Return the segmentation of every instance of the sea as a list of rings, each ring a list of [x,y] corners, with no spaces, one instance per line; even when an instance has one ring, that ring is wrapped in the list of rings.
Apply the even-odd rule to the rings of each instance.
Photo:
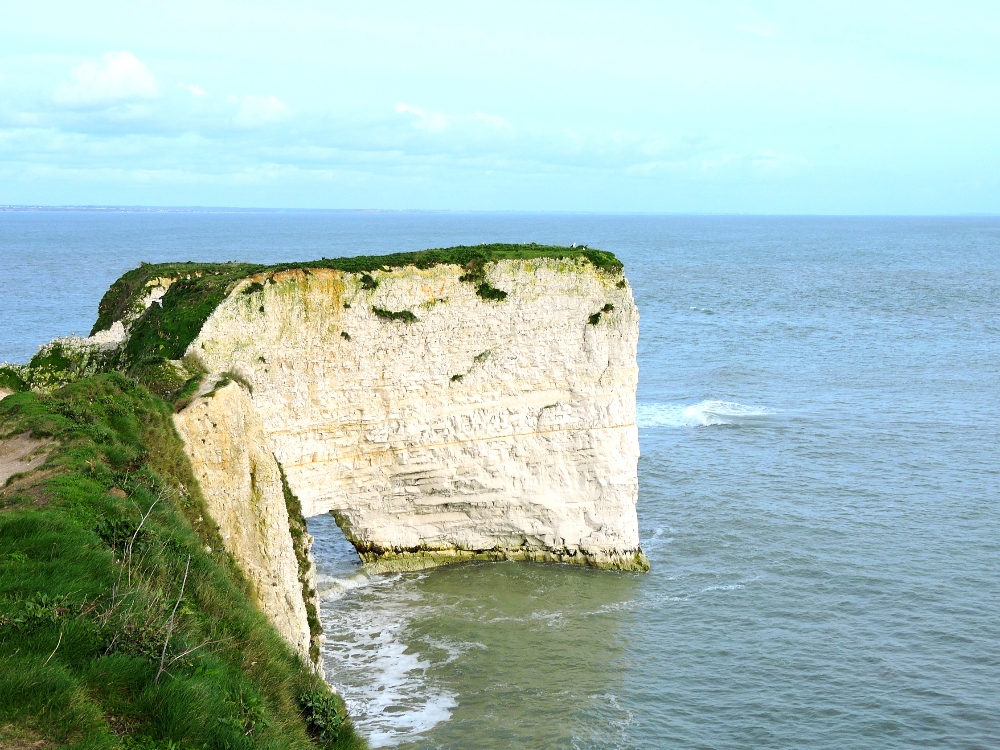
[[[310,518],[323,598],[324,666],[373,748],[998,748],[1000,739],[1000,218],[753,217],[487,213],[18,211],[0,213],[0,360],[24,361],[53,336],[88,333],[104,290],[139,261],[286,261],[495,242],[577,243],[613,251],[624,263],[640,313],[638,423],[640,442],[638,519],[650,572],[629,574],[529,563],[469,563],[409,574],[366,575],[330,517]]]

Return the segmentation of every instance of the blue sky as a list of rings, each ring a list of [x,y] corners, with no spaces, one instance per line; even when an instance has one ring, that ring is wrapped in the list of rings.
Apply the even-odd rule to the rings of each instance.
[[[0,0],[0,204],[191,205],[259,207],[769,213],[1000,213],[1000,2],[550,2],[456,3],[368,2],[61,2]]]

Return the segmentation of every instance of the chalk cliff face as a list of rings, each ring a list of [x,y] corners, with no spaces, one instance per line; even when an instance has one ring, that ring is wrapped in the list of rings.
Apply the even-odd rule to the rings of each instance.
[[[275,469],[267,468],[273,454],[307,516],[332,512],[365,561],[380,569],[416,567],[469,558],[553,560],[632,570],[648,567],[639,547],[636,518],[638,439],[635,425],[636,353],[639,316],[624,278],[600,271],[583,259],[542,259],[490,262],[483,270],[487,294],[478,294],[459,266],[442,264],[422,270],[412,266],[360,274],[322,268],[256,274],[239,283],[211,314],[186,352],[199,358],[215,379],[226,373],[235,381],[210,397],[197,398],[176,419],[208,497],[218,497],[219,522],[238,543],[279,564],[254,579],[263,593],[294,579],[287,552],[266,538],[288,528],[273,495]],[[237,498],[259,498],[251,529]],[[301,644],[303,616],[289,602],[287,611]]]
[[[305,657],[309,658],[310,636],[305,600],[299,581],[299,567],[293,545],[279,467],[269,447],[269,441],[247,393],[235,383],[228,383],[209,396],[197,399],[174,419],[206,501],[207,509],[216,523],[226,546],[254,587],[258,606],[266,613],[281,635]]]

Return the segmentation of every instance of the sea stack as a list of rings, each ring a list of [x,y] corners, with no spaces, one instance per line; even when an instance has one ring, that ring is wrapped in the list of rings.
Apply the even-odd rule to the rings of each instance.
[[[295,547],[295,517],[331,513],[368,567],[377,571],[412,569],[470,559],[551,561],[630,571],[649,568],[639,544],[636,513],[638,442],[635,413],[638,312],[620,263],[608,252],[532,246],[491,246],[275,267],[185,264],[141,267],[118,282],[102,302],[100,328],[121,324],[127,331],[122,354],[125,367],[173,369],[175,378],[197,373],[199,389],[178,403],[175,422],[213,515],[230,550],[256,585],[261,606],[300,650],[308,645],[309,633],[298,590],[311,594],[307,568],[308,541]]]

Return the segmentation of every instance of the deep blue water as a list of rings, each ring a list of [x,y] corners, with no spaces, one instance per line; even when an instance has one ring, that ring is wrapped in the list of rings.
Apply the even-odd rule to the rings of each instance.
[[[624,261],[640,312],[640,531],[653,571],[630,575],[527,564],[475,564],[370,580],[359,574],[328,519],[311,520],[324,584],[327,670],[375,745],[462,748],[996,747],[1000,745],[1000,227],[999,219],[666,217],[486,214],[291,213],[275,214],[0,213],[0,359],[23,361],[54,335],[89,332],[101,294],[119,274],[143,260],[288,260],[494,241],[580,242],[614,251]]]

